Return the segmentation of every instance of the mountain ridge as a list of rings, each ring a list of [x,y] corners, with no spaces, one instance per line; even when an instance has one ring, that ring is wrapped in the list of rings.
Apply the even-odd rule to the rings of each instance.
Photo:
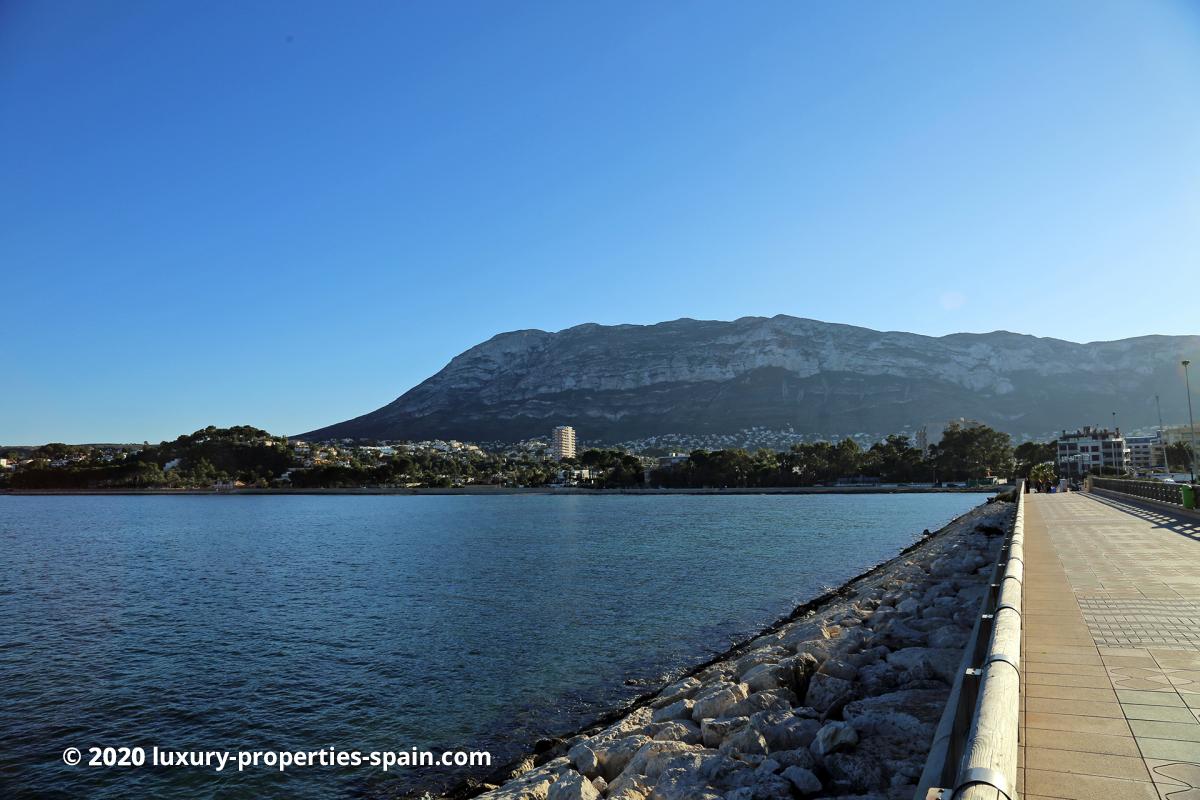
[[[376,411],[303,434],[304,438],[459,439],[508,442],[547,432],[555,424],[573,424],[585,439],[616,441],[663,433],[723,433],[758,425],[835,435],[863,431],[891,431],[966,415],[1012,433],[1039,432],[1108,420],[1115,409],[1126,426],[1149,425],[1154,419],[1154,393],[1162,395],[1164,415],[1177,414],[1186,405],[1177,372],[1179,359],[1200,356],[1200,336],[1146,335],[1127,339],[1082,343],[1008,331],[937,336],[882,330],[782,315],[725,321],[684,318],[647,325],[585,323],[554,332],[530,329],[502,332],[454,357],[443,369]]]

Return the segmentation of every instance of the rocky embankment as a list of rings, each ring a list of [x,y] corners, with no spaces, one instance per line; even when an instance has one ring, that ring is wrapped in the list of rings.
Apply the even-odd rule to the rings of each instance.
[[[669,686],[614,724],[575,737],[529,761],[506,783],[480,796],[492,800],[776,800],[795,798],[855,798],[859,800],[911,800],[957,670],[994,562],[1013,513],[1012,503],[993,502],[971,511],[904,555],[852,583],[825,605],[752,640],[729,657]]]

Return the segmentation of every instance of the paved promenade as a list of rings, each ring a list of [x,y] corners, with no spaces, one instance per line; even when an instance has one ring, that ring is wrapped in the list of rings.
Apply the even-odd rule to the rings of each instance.
[[[1142,509],[1092,494],[1027,495],[1022,704],[1018,790],[1024,800],[1067,798],[1075,800],[1200,800],[1200,522]]]

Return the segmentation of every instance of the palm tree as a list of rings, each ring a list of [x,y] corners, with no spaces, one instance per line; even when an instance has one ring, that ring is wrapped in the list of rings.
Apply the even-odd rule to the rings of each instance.
[[[1037,486],[1043,491],[1049,488],[1056,480],[1056,475],[1053,462],[1046,461],[1035,465],[1031,468],[1029,478],[1032,483]]]

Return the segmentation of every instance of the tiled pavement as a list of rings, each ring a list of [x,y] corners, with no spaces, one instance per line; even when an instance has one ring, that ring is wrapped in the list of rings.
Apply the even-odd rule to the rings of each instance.
[[[1022,704],[1018,790],[1023,799],[1066,798],[1073,800],[1200,800],[1200,595],[1200,523],[1084,494],[1027,495]]]

